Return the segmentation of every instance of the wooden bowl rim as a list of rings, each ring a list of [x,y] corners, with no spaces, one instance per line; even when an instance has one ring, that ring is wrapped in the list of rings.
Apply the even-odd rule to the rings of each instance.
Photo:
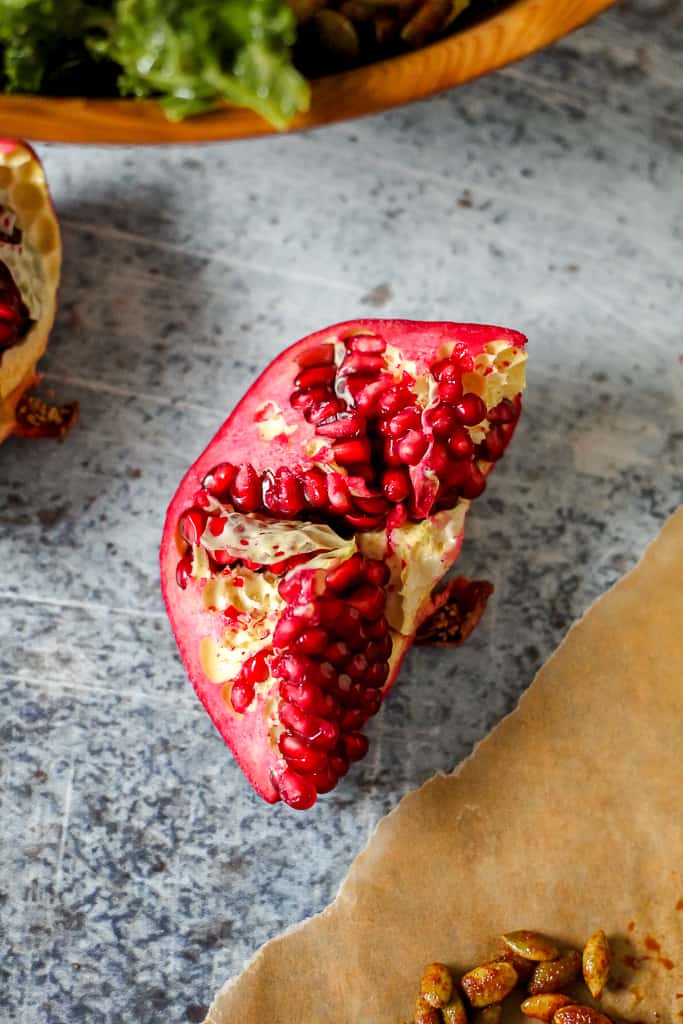
[[[377,112],[425,98],[516,61],[568,34],[617,1],[615,0],[516,0],[510,6],[462,31],[419,50],[374,63],[358,69],[313,80],[310,110],[296,118],[289,131],[293,132]],[[169,121],[155,100],[63,98],[20,95],[0,95],[0,130],[3,135],[22,137],[37,141],[97,144],[165,144],[219,141],[272,134],[276,131],[253,111],[226,106],[214,112],[177,123]]]

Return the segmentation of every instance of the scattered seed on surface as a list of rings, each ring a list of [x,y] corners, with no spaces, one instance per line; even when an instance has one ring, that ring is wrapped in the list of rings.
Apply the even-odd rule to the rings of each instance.
[[[559,993],[551,993],[540,995],[532,996],[524,1000],[521,1005],[522,1013],[529,1017],[546,1022],[552,1022],[555,1014],[560,1009],[573,1003],[573,1000],[569,997]]]
[[[450,1001],[453,989],[453,981],[450,970],[442,963],[435,962],[428,965],[424,970],[421,981],[420,992],[423,997],[432,1007],[441,1008]]]
[[[465,974],[462,979],[462,986],[472,1006],[479,1008],[502,1001],[514,988],[518,980],[517,973],[510,963],[503,961],[493,961],[477,967]]]
[[[504,943],[519,956],[527,960],[540,961],[555,960],[559,955],[559,951],[549,938],[538,932],[526,930],[519,930],[504,934],[502,938]]]
[[[467,1013],[462,1000],[458,992],[454,990],[451,995],[449,1002],[443,1006],[441,1011],[444,1024],[467,1024]]]
[[[593,998],[599,999],[608,980],[611,958],[611,953],[606,934],[603,929],[599,929],[591,935],[586,944],[583,953],[582,960],[583,976],[586,984]]]
[[[552,1024],[613,1024],[611,1019],[597,1010],[587,1006],[573,1004],[559,1009],[554,1015]]]
[[[528,991],[530,995],[537,995],[558,992],[577,979],[581,968],[581,954],[574,950],[569,950],[556,959],[538,963],[528,983]]]

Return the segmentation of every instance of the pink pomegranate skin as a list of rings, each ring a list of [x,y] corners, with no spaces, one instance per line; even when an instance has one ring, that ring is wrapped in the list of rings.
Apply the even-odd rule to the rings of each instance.
[[[199,657],[202,638],[211,637],[220,642],[226,625],[219,614],[205,610],[198,592],[199,580],[179,587],[176,574],[179,560],[187,548],[180,537],[178,525],[182,514],[192,507],[208,473],[220,463],[251,464],[259,475],[279,467],[309,467],[324,460],[324,456],[311,459],[310,444],[316,436],[316,428],[291,406],[295,380],[307,363],[306,354],[333,340],[366,333],[376,333],[401,354],[402,360],[414,364],[417,375],[428,374],[445,350],[454,343],[474,359],[486,350],[488,343],[501,341],[521,350],[527,341],[518,331],[485,325],[369,319],[345,322],[314,333],[283,351],[261,374],[183,478],[167,512],[160,550],[161,582],[165,604],[184,665],[201,702],[253,787],[268,803],[283,799],[297,807],[296,802],[284,796],[276,780],[283,761],[269,734],[269,724],[264,713],[237,714],[224,697],[223,686],[208,679]],[[383,699],[394,684],[402,661],[415,635],[395,636],[389,674],[382,687]],[[432,609],[429,593],[456,558],[462,543],[462,530],[444,556],[438,576],[430,582],[420,618],[422,622]],[[294,431],[285,430],[263,439],[263,420],[277,421],[280,414]],[[516,420],[509,427],[506,444],[514,429]],[[484,476],[492,467],[493,461],[484,467]]]

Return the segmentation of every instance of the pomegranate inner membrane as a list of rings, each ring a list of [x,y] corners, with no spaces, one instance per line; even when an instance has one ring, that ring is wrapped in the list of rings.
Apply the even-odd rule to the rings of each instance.
[[[467,507],[484,489],[490,468],[503,454],[519,418],[526,354],[507,340],[491,341],[475,354],[458,342],[443,343],[430,362],[407,359],[376,332],[359,331],[300,348],[289,381],[288,410],[269,398],[257,411],[256,424],[266,457],[272,440],[285,438],[294,453],[286,464],[218,463],[205,475],[191,505],[183,510],[177,525],[177,587],[197,589],[204,627],[198,641],[201,667],[211,685],[218,687],[230,715],[261,717],[272,754],[271,781],[281,799],[298,808],[308,807],[368,751],[362,726],[377,712],[403,653],[430,607],[432,589],[458,555]]]

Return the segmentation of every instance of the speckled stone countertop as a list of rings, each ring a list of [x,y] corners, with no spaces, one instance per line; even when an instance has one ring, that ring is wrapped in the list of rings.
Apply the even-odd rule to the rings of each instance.
[[[683,26],[680,4],[629,0],[546,53],[448,95],[388,114],[303,135],[193,149],[148,150],[41,147],[63,228],[65,251],[61,308],[45,368],[47,386],[81,403],[81,422],[64,444],[8,442],[0,451],[0,678],[3,692],[0,852],[0,1021],[39,1024],[199,1021],[215,989],[269,937],[325,906],[380,817],[434,772],[451,770],[515,703],[539,667],[588,604],[630,567],[683,495],[683,342],[681,316],[683,249]],[[357,314],[493,321],[523,329],[530,338],[529,384],[523,419],[513,446],[471,514],[462,570],[492,579],[497,590],[480,629],[462,650],[413,651],[391,698],[371,726],[371,754],[337,789],[306,816],[260,803],[233,762],[186,681],[159,598],[157,550],[164,510],[181,475],[255,374],[281,346],[316,328]]]

